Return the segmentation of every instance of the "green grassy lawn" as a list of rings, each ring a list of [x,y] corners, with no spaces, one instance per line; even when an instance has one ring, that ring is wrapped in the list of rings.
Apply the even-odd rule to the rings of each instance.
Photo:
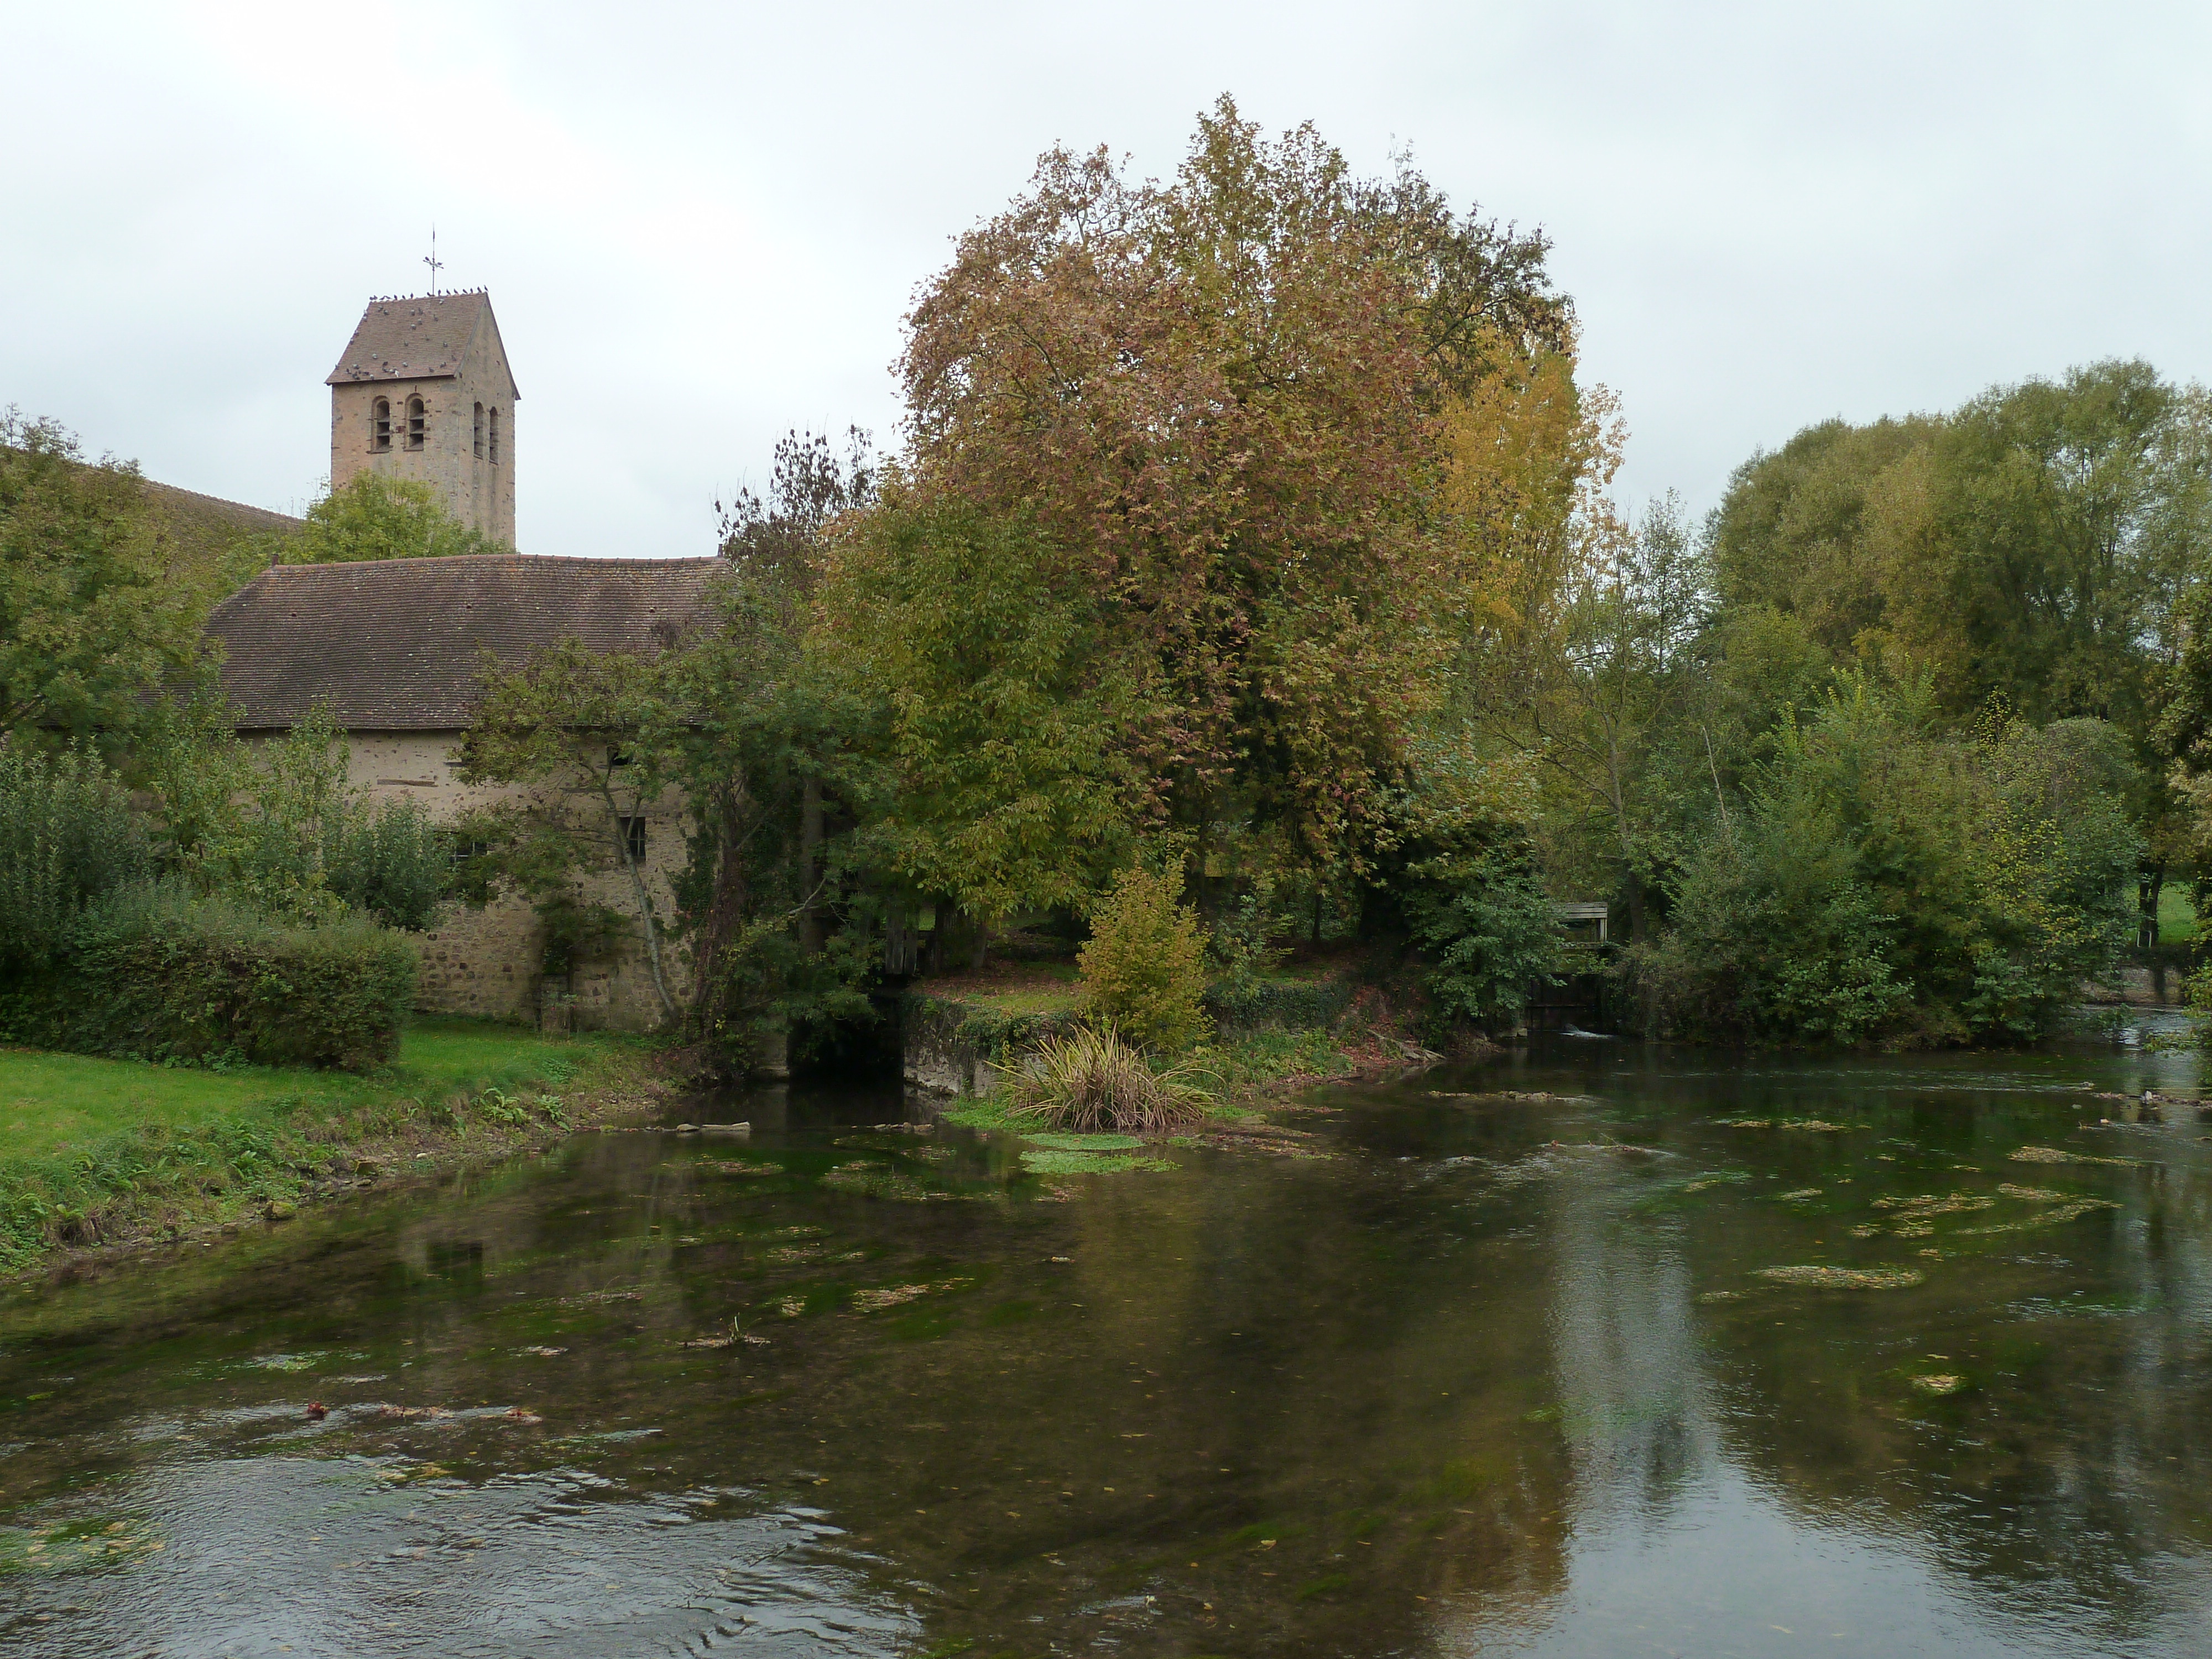
[[[303,1068],[242,1067],[219,1072],[33,1050],[0,1049],[0,1163],[53,1154],[108,1135],[156,1125],[186,1133],[227,1122],[258,1121],[275,1128],[304,1109],[346,1110],[408,1097],[432,1106],[454,1094],[556,1092],[581,1073],[602,1071],[606,1060],[641,1048],[635,1040],[599,1034],[549,1040],[526,1028],[483,1021],[425,1018],[408,1026],[394,1065],[362,1076]]]
[[[2186,885],[2169,881],[2160,890],[2159,910],[2160,943],[2166,945],[2184,944],[2195,938],[2198,920]]]
[[[521,1146],[567,1126],[584,1102],[643,1088],[654,1048],[645,1040],[600,1033],[550,1039],[526,1027],[460,1019],[424,1019],[410,1024],[393,1065],[365,1075],[293,1068],[240,1067],[220,1072],[17,1048],[0,1049],[0,1270],[26,1266],[55,1245],[112,1243],[167,1227],[221,1220],[346,1184],[419,1149],[488,1153]]]

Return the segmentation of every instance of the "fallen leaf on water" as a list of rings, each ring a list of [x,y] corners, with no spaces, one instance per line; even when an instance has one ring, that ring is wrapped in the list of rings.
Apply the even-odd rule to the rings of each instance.
[[[518,1353],[546,1358],[556,1357],[568,1352],[565,1347],[533,1345],[516,1350]]]
[[[520,1407],[508,1409],[504,1414],[506,1419],[525,1426],[542,1425],[544,1419],[541,1415]]]
[[[1932,1395],[1944,1395],[1954,1393],[1965,1386],[1965,1379],[1960,1376],[1949,1374],[1935,1374],[1913,1376],[1909,1379],[1911,1386],[1922,1392]]]

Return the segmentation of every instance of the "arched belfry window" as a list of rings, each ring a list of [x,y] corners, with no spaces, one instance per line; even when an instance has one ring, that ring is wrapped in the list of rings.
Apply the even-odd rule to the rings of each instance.
[[[497,408],[488,410],[488,459],[494,465],[499,464],[501,459],[501,416]]]
[[[480,401],[474,404],[473,433],[473,454],[480,459],[486,455],[486,413],[484,406]]]
[[[406,448],[417,451],[424,447],[426,413],[423,399],[419,396],[410,396],[406,404]]]
[[[370,429],[370,447],[373,453],[389,451],[392,446],[392,422],[390,401],[386,398],[378,397],[372,403]]]

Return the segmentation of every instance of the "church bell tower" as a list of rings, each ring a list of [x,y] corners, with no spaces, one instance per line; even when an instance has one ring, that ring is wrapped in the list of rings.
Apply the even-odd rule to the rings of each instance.
[[[438,492],[455,518],[510,548],[514,543],[515,404],[519,398],[487,290],[371,301],[328,382],[331,392],[331,489],[341,489],[362,471],[427,483]]]

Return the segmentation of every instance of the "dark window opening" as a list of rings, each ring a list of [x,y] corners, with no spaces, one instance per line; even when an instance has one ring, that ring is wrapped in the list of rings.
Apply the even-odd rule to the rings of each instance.
[[[480,459],[486,454],[485,439],[485,407],[479,402],[474,405],[473,433],[473,454]]]
[[[390,450],[392,444],[391,406],[388,399],[380,397],[374,399],[372,405],[370,445],[372,452],[383,452]]]
[[[495,407],[488,410],[488,459],[492,465],[498,465],[501,460],[501,416]]]
[[[619,817],[620,831],[630,860],[634,862],[641,861],[645,857],[647,843],[647,818],[641,815]]]
[[[417,395],[408,399],[406,408],[406,447],[411,450],[421,450],[425,443],[426,412],[423,400]]]
[[[631,758],[626,751],[617,747],[611,747],[608,755],[608,765],[610,769],[627,767],[631,764]]]

